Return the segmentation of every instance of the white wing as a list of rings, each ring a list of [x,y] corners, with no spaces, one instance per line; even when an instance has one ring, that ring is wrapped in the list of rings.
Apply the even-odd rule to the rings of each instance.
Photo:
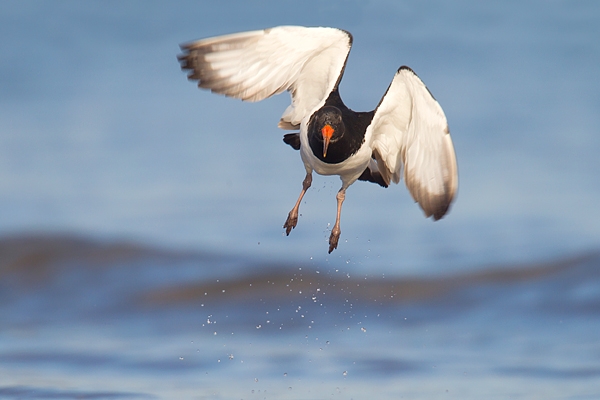
[[[409,67],[401,67],[398,71],[377,109],[370,126],[373,152],[380,173],[386,183],[393,182],[398,183],[403,169],[405,182],[414,200],[419,203],[427,217],[432,216],[436,220],[442,218],[447,211],[457,190],[458,182],[456,159],[445,115],[440,106],[417,75]]]
[[[270,29],[246,32],[216,37],[181,45],[183,53],[178,57],[184,70],[191,70],[187,78],[199,81],[198,86],[228,96],[250,101],[259,101],[287,90],[291,93],[292,103],[283,114],[279,126],[284,129],[294,129],[299,126],[303,118],[311,113],[330,93],[339,83],[352,42],[352,36],[347,32],[333,28],[312,28],[288,26],[283,26]]]

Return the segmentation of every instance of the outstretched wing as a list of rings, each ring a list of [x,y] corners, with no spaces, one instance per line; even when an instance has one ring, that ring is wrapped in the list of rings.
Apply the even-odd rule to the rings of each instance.
[[[198,81],[198,86],[218,93],[248,101],[259,101],[287,90],[291,93],[292,103],[285,111],[279,124],[282,129],[297,129],[303,118],[313,112],[316,107],[325,100],[330,93],[339,83],[352,42],[352,37],[348,32],[333,28],[283,26],[262,30],[245,32],[205,39],[181,45],[183,53],[178,56],[183,70],[190,70],[189,79]]]
[[[415,201],[419,203],[427,217],[432,216],[436,220],[442,218],[447,211],[455,195],[458,184],[457,164],[446,118],[441,107],[423,83],[411,69],[403,66],[399,69],[376,111],[370,126],[372,142],[373,154],[377,162],[377,168],[386,183],[393,182],[398,183],[403,173],[406,185]]]

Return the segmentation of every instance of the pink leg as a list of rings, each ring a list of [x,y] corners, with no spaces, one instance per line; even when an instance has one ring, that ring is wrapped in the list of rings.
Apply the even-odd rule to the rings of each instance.
[[[337,248],[340,235],[341,234],[340,223],[342,204],[345,199],[345,189],[343,188],[338,191],[336,196],[337,202],[337,211],[336,220],[330,236],[329,243],[330,244],[329,249],[329,253],[330,253]]]
[[[298,218],[298,212],[300,204],[306,192],[311,185],[312,181],[312,173],[307,172],[305,179],[303,181],[303,187],[299,197],[293,209],[289,213],[287,219],[283,227],[286,229],[286,235],[289,235],[292,229],[296,227]]]

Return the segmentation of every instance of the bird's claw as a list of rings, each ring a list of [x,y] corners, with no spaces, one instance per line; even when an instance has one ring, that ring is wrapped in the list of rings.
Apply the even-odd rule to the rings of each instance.
[[[290,212],[283,227],[284,228],[286,229],[286,236],[290,236],[289,235],[292,229],[296,227],[298,219],[298,214],[293,212],[294,211],[290,211]]]
[[[331,233],[329,241],[329,249],[328,253],[330,254],[333,250],[337,248],[341,231],[340,229],[336,229],[334,228]]]

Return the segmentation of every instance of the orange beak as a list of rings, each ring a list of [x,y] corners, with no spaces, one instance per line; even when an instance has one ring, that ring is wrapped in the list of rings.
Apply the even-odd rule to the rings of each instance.
[[[322,134],[324,142],[323,151],[323,157],[326,157],[326,155],[330,140],[335,130],[328,124],[326,124],[322,129]]]

